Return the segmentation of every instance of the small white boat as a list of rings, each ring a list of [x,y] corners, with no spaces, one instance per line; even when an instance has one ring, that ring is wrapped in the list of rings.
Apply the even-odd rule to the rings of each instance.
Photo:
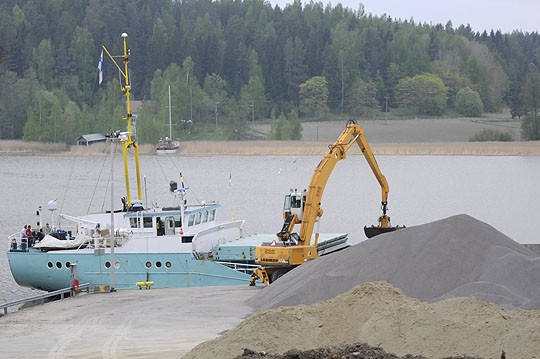
[[[165,139],[160,139],[158,145],[156,149],[157,154],[172,154],[176,153],[180,146],[178,142],[174,141],[170,138],[168,137],[163,138]]]
[[[172,117],[171,104],[170,85],[168,89],[169,111],[169,136],[159,140],[158,145],[156,149],[157,154],[174,154],[178,150],[180,146],[178,142],[172,140]]]

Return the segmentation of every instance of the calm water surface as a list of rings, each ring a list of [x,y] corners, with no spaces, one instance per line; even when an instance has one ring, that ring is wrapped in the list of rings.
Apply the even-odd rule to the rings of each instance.
[[[483,221],[520,243],[540,243],[540,236],[536,227],[540,222],[540,156],[473,157],[469,156],[379,156],[378,162],[390,185],[389,207],[393,225],[413,226],[464,213]],[[209,157],[141,156],[141,171],[146,180],[147,189],[143,190],[148,204],[170,205],[173,199],[168,191],[169,181],[178,179],[181,171],[189,188],[188,197],[189,202],[217,200],[223,205],[218,219],[226,220],[234,217],[246,220],[245,228],[247,233],[276,233],[282,226],[282,211],[283,196],[292,188],[304,189],[308,186],[313,170],[320,160],[320,156],[229,156]],[[20,287],[13,281],[7,262],[8,235],[19,231],[24,224],[36,225],[35,211],[40,204],[45,208],[48,200],[57,199],[59,208],[57,212],[78,215],[110,209],[110,183],[111,158],[107,156],[83,157],[53,156],[0,156],[0,282],[0,302],[32,294],[30,289]],[[375,224],[380,213],[380,188],[363,157],[352,155],[339,163],[328,182],[323,198],[322,207],[324,212],[319,231],[336,233],[347,232],[352,243],[364,240],[363,226]],[[116,209],[121,207],[120,197],[124,195],[123,167],[120,154],[115,156],[115,179]],[[131,179],[132,200],[136,197],[136,183]],[[52,222],[50,212],[45,211],[44,222]]]

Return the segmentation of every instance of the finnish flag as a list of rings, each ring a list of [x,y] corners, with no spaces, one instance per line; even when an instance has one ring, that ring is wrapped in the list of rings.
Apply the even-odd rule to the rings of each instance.
[[[103,62],[103,49],[102,49],[100,57],[98,64],[99,76],[99,84],[101,84],[103,79],[103,74],[102,70]]]

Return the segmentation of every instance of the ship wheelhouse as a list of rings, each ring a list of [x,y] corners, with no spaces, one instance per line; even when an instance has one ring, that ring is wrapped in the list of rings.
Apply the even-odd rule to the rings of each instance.
[[[129,220],[130,229],[135,233],[153,234],[159,236],[185,235],[185,237],[193,237],[193,233],[196,233],[204,228],[215,224],[216,216],[216,211],[220,206],[217,204],[209,204],[183,210],[178,207],[163,208],[146,211],[130,212],[125,214],[125,218]]]

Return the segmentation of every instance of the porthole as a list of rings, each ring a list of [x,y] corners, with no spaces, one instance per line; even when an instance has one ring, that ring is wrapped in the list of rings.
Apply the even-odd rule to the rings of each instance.
[[[171,262],[167,261],[165,264],[165,265],[167,268],[171,268]]]
[[[111,263],[107,261],[104,265],[105,265],[105,268],[109,269],[111,267]]]
[[[115,262],[115,266],[114,264],[115,269],[119,269],[120,267],[120,262]]]
[[[151,262],[147,261],[145,265],[146,265],[147,268],[151,268]]]
[[[53,263],[52,262],[48,262],[47,264],[48,268],[53,268]]]
[[[70,269],[69,268],[71,267],[71,263],[70,262],[66,262],[65,264],[66,268]]]
[[[162,264],[159,260],[157,263],[156,261],[156,267],[159,268],[163,265]]]
[[[62,267],[62,263],[60,262],[56,262],[56,267],[59,269],[63,268]]]

